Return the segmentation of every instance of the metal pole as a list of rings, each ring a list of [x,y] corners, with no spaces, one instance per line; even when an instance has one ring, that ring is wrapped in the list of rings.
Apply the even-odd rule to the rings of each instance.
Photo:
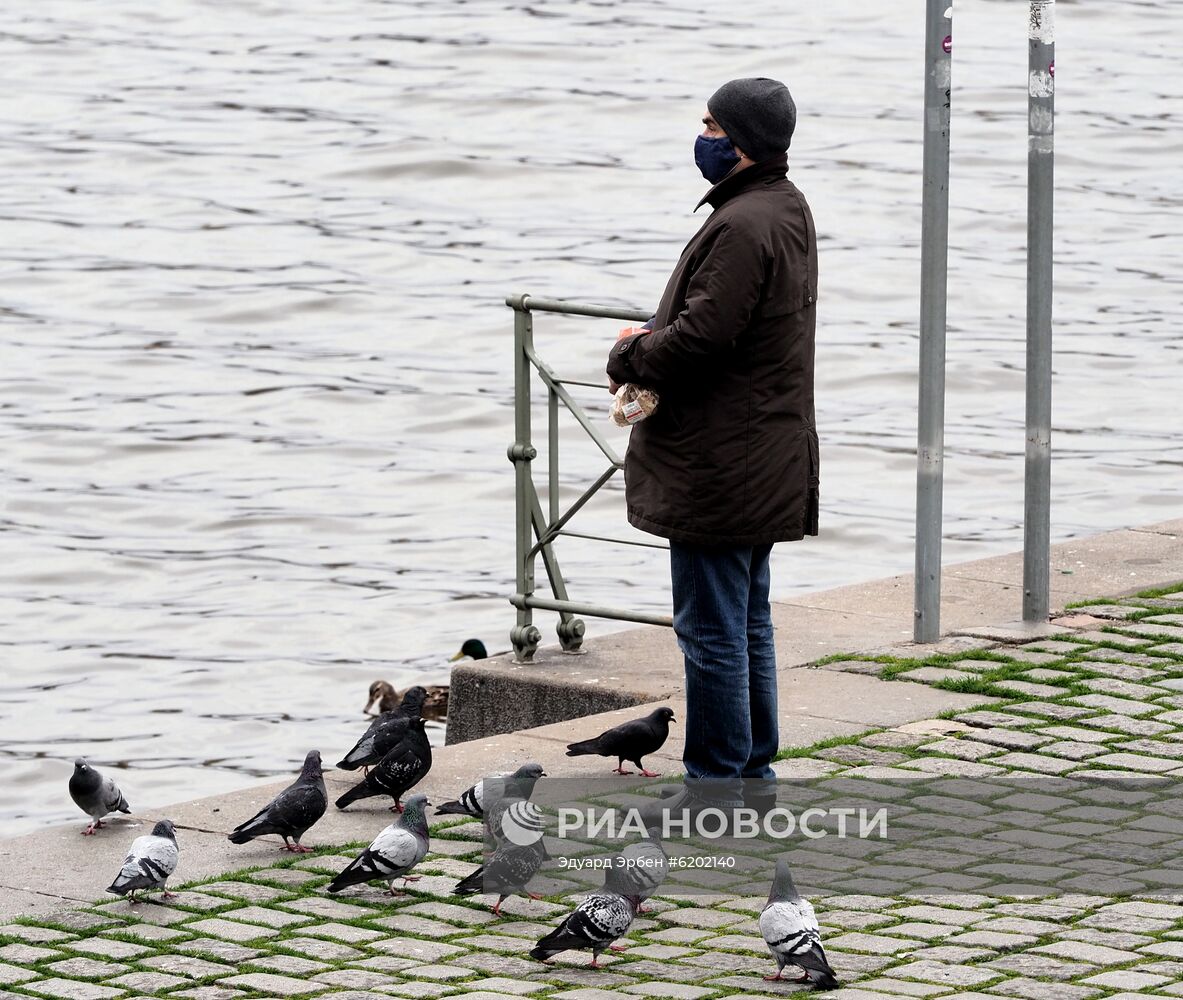
[[[515,499],[516,549],[515,568],[517,595],[527,599],[534,591],[534,558],[531,547],[533,483],[530,463],[537,455],[531,440],[530,371],[529,357],[533,342],[532,316],[524,304],[509,301],[515,309],[514,382],[515,439],[508,449],[508,456],[515,468]],[[510,636],[517,661],[530,661],[542,635],[533,624],[531,611],[527,605],[519,603],[516,624]]]
[[[1026,393],[1026,443],[1024,532],[1023,620],[1028,622],[1047,621],[1049,610],[1052,336],[1053,201],[1054,182],[1054,0],[1031,0],[1029,25],[1028,190]]]
[[[951,91],[952,0],[927,0],[926,22],[922,224],[921,245],[919,397],[918,416],[916,538],[914,589],[914,641],[931,643],[939,637],[941,573],[947,261],[948,253],[948,197]]]

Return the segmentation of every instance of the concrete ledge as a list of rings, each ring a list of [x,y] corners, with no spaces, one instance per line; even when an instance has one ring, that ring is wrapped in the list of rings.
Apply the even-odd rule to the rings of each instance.
[[[498,733],[542,726],[618,707],[682,697],[683,663],[672,629],[639,627],[590,641],[582,654],[564,654],[557,645],[540,648],[532,664],[514,663],[511,654],[457,666],[453,671],[447,741],[450,745]],[[913,613],[913,576],[900,576],[777,600],[772,604],[778,665],[784,673],[830,654],[911,644]],[[1074,601],[1105,595],[1116,597],[1183,579],[1183,519],[1132,529],[1125,529],[1054,545],[1051,552],[1051,600],[1055,611]],[[1013,621],[1022,615],[1022,552],[947,566],[943,571],[941,620],[943,633],[964,632]]]

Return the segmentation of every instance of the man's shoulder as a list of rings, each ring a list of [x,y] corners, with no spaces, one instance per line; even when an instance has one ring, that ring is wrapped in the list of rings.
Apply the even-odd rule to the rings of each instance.
[[[717,208],[711,215],[703,227],[703,231],[729,228],[744,232],[758,232],[803,219],[809,212],[808,204],[799,189],[786,178],[781,178],[772,183],[759,185],[744,191]]]

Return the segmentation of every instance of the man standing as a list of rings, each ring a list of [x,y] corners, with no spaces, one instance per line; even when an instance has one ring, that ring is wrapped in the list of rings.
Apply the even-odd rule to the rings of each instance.
[[[612,349],[606,369],[612,382],[652,387],[660,398],[655,412],[632,429],[624,469],[629,523],[670,540],[674,628],[685,659],[687,711],[684,762],[690,796],[738,804],[740,779],[746,789],[774,779],[770,764],[778,748],[775,658],[769,599],[769,559],[772,543],[817,535],[819,470],[813,387],[817,263],[814,224],[805,198],[787,178],[787,153],[797,117],[794,102],[782,82],[762,78],[732,80],[708,100],[705,128],[695,143],[695,161],[712,186],[696,208],[708,202],[714,210],[685,248],[648,330],[619,340]]]

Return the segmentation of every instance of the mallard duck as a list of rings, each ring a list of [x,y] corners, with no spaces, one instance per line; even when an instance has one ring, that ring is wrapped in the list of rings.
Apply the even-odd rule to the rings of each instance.
[[[403,694],[399,692],[389,683],[383,680],[376,680],[370,686],[368,700],[364,709],[364,714],[371,714],[370,709],[377,703],[379,713],[395,712],[402,702]],[[449,687],[445,685],[425,686],[426,695],[419,710],[424,718],[439,719],[446,716],[449,696]]]
[[[459,652],[450,658],[450,663],[466,658],[477,660],[488,658],[488,654],[485,646],[481,640],[474,638],[470,638],[464,642]]]

